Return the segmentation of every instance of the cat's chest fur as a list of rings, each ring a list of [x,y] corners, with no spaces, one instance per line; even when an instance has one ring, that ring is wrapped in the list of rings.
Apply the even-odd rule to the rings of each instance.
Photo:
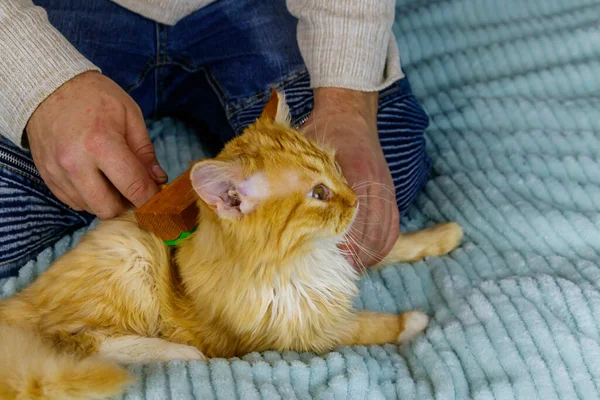
[[[229,273],[216,275],[211,266],[201,266],[194,273],[182,274],[182,279],[195,310],[199,326],[193,329],[197,337],[194,343],[202,347],[202,336],[221,335],[225,348],[235,344],[236,353],[266,349],[284,349],[305,350],[319,348],[327,349],[340,340],[340,325],[347,324],[352,315],[352,299],[358,292],[356,284],[359,275],[340,253],[334,241],[324,241],[319,243],[309,252],[282,265],[249,265],[241,256]],[[227,335],[223,334],[222,328],[227,326]],[[221,352],[217,348],[206,352]]]
[[[314,251],[281,268],[286,270],[274,276],[272,280],[265,282],[259,287],[261,302],[263,310],[257,314],[257,319],[267,319],[274,329],[283,326],[290,327],[296,325],[300,328],[327,313],[332,313],[331,308],[344,304],[358,293],[356,285],[357,274],[335,247],[335,243],[321,243]]]
[[[348,323],[351,314],[353,297],[359,293],[356,285],[357,275],[355,271],[338,251],[335,243],[322,243],[315,251],[295,261],[289,270],[294,271],[288,276],[283,276],[273,282],[270,297],[268,288],[264,291],[265,301],[268,305],[265,319],[269,321],[269,329],[282,335],[277,341],[280,348],[293,348],[297,350],[320,347],[327,348],[331,347],[333,342],[339,340],[340,325]]]

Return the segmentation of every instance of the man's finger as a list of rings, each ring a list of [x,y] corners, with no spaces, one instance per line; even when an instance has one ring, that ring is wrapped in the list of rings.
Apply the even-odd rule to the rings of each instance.
[[[159,191],[159,187],[150,175],[148,171],[141,162],[128,147],[124,140],[113,140],[107,144],[106,148],[103,150],[104,154],[99,154],[98,162],[98,166],[107,178],[122,195],[136,207],[140,207]]]
[[[73,202],[74,206],[71,206],[74,210],[79,211],[89,211],[89,206],[83,198],[78,192],[70,180],[65,177],[62,187],[63,191]]]
[[[154,146],[151,141],[140,109],[136,106],[134,110],[128,109],[126,115],[126,127],[127,131],[125,137],[127,144],[133,153],[140,161],[146,169],[155,179],[158,183],[166,183],[168,179],[167,175],[160,165],[156,156]]]
[[[79,192],[83,200],[87,205],[85,210],[101,218],[110,218],[115,217],[122,213],[125,209],[124,205],[119,195],[116,190],[99,170],[90,165],[88,168],[82,168],[80,172],[72,174],[72,181],[74,186],[80,189]]]
[[[62,187],[58,187],[52,178],[44,180],[48,187],[55,196],[62,202],[67,205],[71,208],[76,211],[80,211],[87,210],[87,204],[83,200],[72,188],[69,181],[66,179],[62,181]]]

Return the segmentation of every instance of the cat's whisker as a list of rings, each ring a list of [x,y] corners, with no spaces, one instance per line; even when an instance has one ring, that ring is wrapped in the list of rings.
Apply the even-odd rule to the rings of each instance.
[[[349,247],[350,254],[351,254],[356,266],[358,266],[360,270],[364,270],[365,268],[365,267],[357,253],[358,252],[353,251],[351,247]]]
[[[385,201],[392,204],[396,204],[395,200],[397,196],[394,196],[394,200],[374,194],[370,193],[366,193],[362,194],[357,194],[358,200],[365,199],[367,200],[372,199],[377,199]]]
[[[378,258],[382,259],[384,258],[380,256],[374,252],[370,249],[359,243],[358,239],[352,235],[355,233],[351,228],[348,233],[350,238],[352,239],[354,244],[358,247],[364,252],[368,255],[377,260]]]
[[[373,213],[377,216],[377,221],[378,223],[382,223],[383,221],[382,217],[378,210],[376,210],[372,204],[366,203],[360,203],[360,198],[359,200],[359,204],[367,206],[365,212],[366,213],[370,212],[369,211]]]
[[[351,235],[352,231],[352,227],[350,227],[350,228],[343,236],[343,240],[346,244],[346,251],[349,252],[357,263],[361,263],[360,259],[359,259],[358,255],[352,247],[353,241],[354,240],[352,236]]]
[[[376,222],[370,223],[359,220],[355,220],[353,224],[356,223],[360,224],[361,225],[381,225],[378,223],[374,223]]]
[[[359,181],[361,182],[356,182],[350,187],[354,188],[354,187],[362,184],[367,182],[369,181]]]
[[[351,251],[349,253],[352,258],[354,262],[354,266],[361,272],[362,272],[365,270],[365,266],[364,265],[355,252]]]
[[[357,253],[353,252],[352,256],[355,261],[354,264],[356,269],[361,273],[368,271],[368,267],[364,264],[360,258]],[[370,278],[367,274],[366,276],[366,280],[370,279]]]
[[[376,224],[375,222],[367,222],[369,221],[365,214],[364,214],[361,212],[359,212],[355,218],[354,222],[358,222],[357,221],[362,223],[365,224],[369,223]]]
[[[371,180],[365,180],[367,181],[363,181],[355,183],[355,186],[367,186],[369,185],[380,186],[391,190],[390,185],[389,185],[379,182]]]
[[[387,192],[381,194],[387,196],[389,193],[389,197],[393,197],[392,196],[395,198],[396,197],[394,193],[385,191]],[[368,195],[373,195],[370,193],[357,193],[357,195],[363,195],[361,196]],[[363,186],[360,188],[369,187],[367,186]]]
[[[362,272],[366,271],[366,268],[356,253],[356,252],[353,251],[351,247],[348,247],[347,253],[351,256],[354,261],[355,265],[358,269],[361,273]],[[349,238],[345,236],[345,240]]]
[[[371,239],[376,240],[377,238],[371,235],[369,235],[362,233],[362,236]],[[351,226],[350,231],[357,234],[361,233],[361,232],[354,230],[357,229],[352,227]]]
[[[381,225],[381,223],[380,221],[374,222],[366,222],[369,221],[369,220],[365,218],[358,219],[360,218],[356,218],[352,225],[363,226]]]
[[[379,182],[371,181],[362,181],[362,182],[352,185],[352,189],[355,191],[366,187],[373,186],[378,186],[382,188],[391,195],[395,197],[395,193],[390,186]]]
[[[387,202],[394,205],[396,204],[395,202],[389,199],[384,198],[384,197],[373,195],[359,195],[356,197],[360,198],[364,198],[368,199],[372,198],[379,199],[383,201]]]
[[[371,185],[363,185],[354,190],[357,195],[368,195],[366,196],[375,195],[377,195],[372,193],[374,192],[378,193],[374,190],[370,190],[366,192],[362,189],[368,188],[366,189],[371,188]],[[390,190],[386,190],[383,192],[378,192],[385,196],[389,198],[396,198],[396,193]]]
[[[368,249],[359,243],[358,243],[357,239],[352,236],[352,232],[350,229],[347,234],[352,244],[356,245],[359,249],[372,258],[378,262],[384,261],[384,257],[381,256],[373,252],[372,250]]]

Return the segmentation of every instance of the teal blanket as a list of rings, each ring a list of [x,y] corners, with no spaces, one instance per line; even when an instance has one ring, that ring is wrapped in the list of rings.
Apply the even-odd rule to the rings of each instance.
[[[310,354],[268,352],[235,359],[188,363],[177,362],[131,367],[140,380],[123,398],[128,399],[312,399],[600,399],[600,0],[399,0],[394,30],[413,89],[432,119],[426,138],[434,164],[433,176],[402,223],[405,230],[415,230],[437,222],[458,221],[466,231],[465,243],[449,256],[375,270],[361,281],[358,307],[391,312],[422,308],[433,317],[427,333],[399,349],[396,345],[341,348],[322,357]],[[161,160],[172,177],[184,170],[188,161],[202,156],[203,150],[195,135],[173,120],[161,120],[150,126]],[[5,297],[22,288],[81,237],[85,230],[65,238],[22,269],[19,278],[0,281],[1,292]]]

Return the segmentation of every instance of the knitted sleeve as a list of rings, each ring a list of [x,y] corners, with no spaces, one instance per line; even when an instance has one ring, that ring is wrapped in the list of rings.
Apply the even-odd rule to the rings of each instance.
[[[99,69],[76,50],[49,22],[45,10],[35,5],[29,0],[1,0],[0,6],[0,134],[18,145],[22,146],[22,136],[26,125],[31,115],[41,102],[65,82],[82,72]]]
[[[312,87],[339,87],[364,91],[378,91],[404,76],[401,69],[399,53],[392,30],[395,8],[395,0],[287,0],[287,6],[291,13],[298,18],[298,39],[299,47],[310,75]]]

